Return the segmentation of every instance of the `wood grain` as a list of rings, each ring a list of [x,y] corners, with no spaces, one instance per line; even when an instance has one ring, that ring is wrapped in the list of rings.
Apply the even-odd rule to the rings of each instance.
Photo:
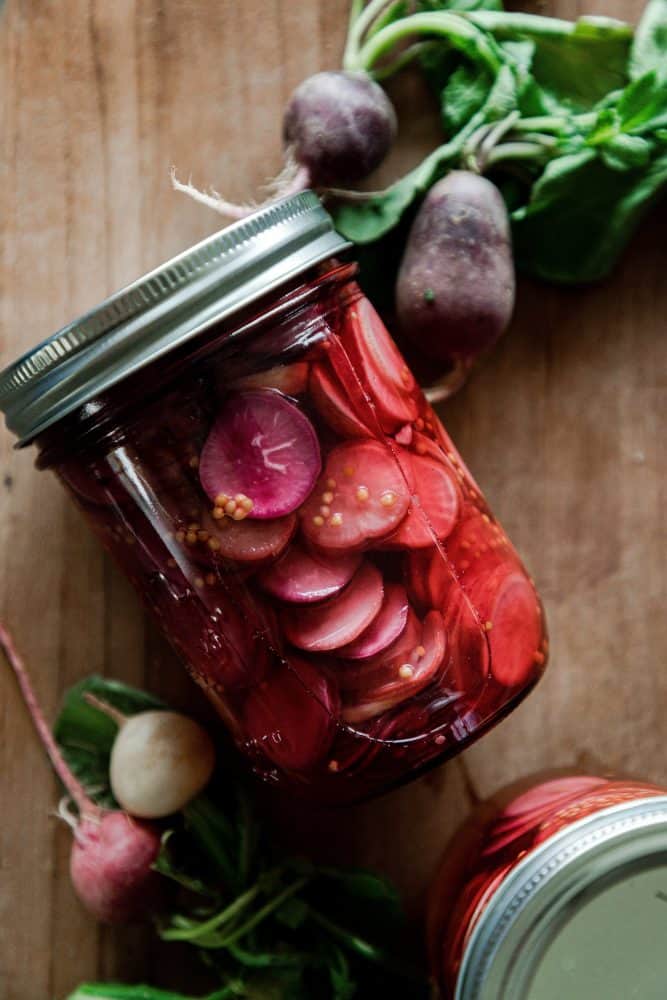
[[[377,864],[399,881],[414,912],[445,839],[465,814],[472,798],[527,772],[547,766],[598,763],[666,783],[667,629],[665,428],[667,421],[667,301],[663,207],[635,240],[613,281],[592,289],[565,292],[524,283],[511,332],[465,390],[442,409],[445,422],[534,574],[545,599],[553,642],[552,664],[541,686],[513,716],[460,759],[403,790],[353,812],[295,817],[291,836],[333,856]],[[280,115],[287,95],[301,77],[339,62],[348,0],[222,0],[9,0],[0,11],[0,315],[3,364],[131,278],[215,229],[215,218],[171,192],[167,176],[172,163],[202,185],[213,184],[235,200],[249,198],[280,166]],[[7,433],[0,436],[0,608],[33,666],[46,711],[52,717],[64,686],[94,670],[145,685],[186,703],[196,697],[171,654],[144,620],[131,589],[99,549],[54,480],[33,470],[31,452],[14,452]],[[73,899],[67,876],[68,835],[51,816],[58,792],[7,671],[0,671],[0,1000],[61,999],[78,981],[95,975],[167,983],[171,974],[147,933],[98,930]],[[412,150],[427,141],[430,108],[425,104],[404,123]],[[637,18],[640,0],[595,0],[586,11]],[[574,0],[554,0],[548,12],[571,18],[583,11]]]

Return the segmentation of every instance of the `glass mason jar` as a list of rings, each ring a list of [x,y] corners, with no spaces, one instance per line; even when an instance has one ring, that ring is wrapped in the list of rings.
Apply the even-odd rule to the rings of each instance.
[[[542,610],[530,578],[370,303],[355,282],[356,265],[335,259],[347,249],[315,195],[307,191],[226,229],[136,282],[26,355],[0,377],[0,405],[20,443],[36,442],[39,468],[54,468],[211,700],[259,775],[327,802],[357,801],[410,778],[422,769],[458,751],[506,714],[532,688],[544,669],[547,647]]]
[[[441,869],[429,896],[428,941],[431,969],[440,997],[446,1000],[587,1000],[609,1000],[658,1000],[664,996],[667,979],[667,790],[644,782],[570,774],[542,781],[517,794],[516,789],[481,804],[448,846]]]

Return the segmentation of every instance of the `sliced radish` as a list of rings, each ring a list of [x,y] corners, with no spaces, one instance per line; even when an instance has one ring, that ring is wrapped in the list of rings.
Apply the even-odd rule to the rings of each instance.
[[[406,514],[409,506],[409,493],[398,463],[385,445],[375,440],[343,443],[332,450],[327,460],[325,470],[313,493],[301,511],[303,530],[307,538],[319,547],[334,551],[345,551],[361,547],[370,540],[383,537],[395,529]]]
[[[343,342],[376,409],[382,429],[389,434],[396,432],[402,425],[413,422],[418,416],[419,410],[417,400],[418,388],[415,381],[399,351],[370,302],[363,297],[350,308],[343,336]]]
[[[355,641],[339,650],[339,655],[349,659],[361,659],[377,655],[394,642],[401,634],[406,627],[408,614],[408,598],[404,587],[399,584],[389,584],[385,589],[383,604],[376,618]]]
[[[488,635],[491,658],[491,673],[497,682],[510,688],[523,684],[544,660],[542,649],[544,634],[541,608],[535,591],[522,570],[511,565],[502,564],[491,573],[477,577],[470,589],[470,598]]]
[[[480,620],[478,610],[473,604],[458,582],[452,581],[442,604],[448,644],[448,652],[445,676],[450,686],[472,698],[476,696],[488,675],[490,658],[488,635],[484,626],[484,620]]]
[[[357,416],[337,377],[330,371],[324,362],[313,365],[309,383],[310,398],[319,413],[330,428],[338,434],[346,438],[363,438],[370,437],[372,433]]]
[[[381,573],[370,563],[365,563],[357,572],[345,589],[338,595],[316,606],[285,609],[282,616],[283,629],[287,639],[300,649],[314,652],[338,649],[356,639],[370,624],[379,612],[382,605],[384,591]]]
[[[444,464],[448,464],[448,461],[440,445],[430,437],[423,433],[416,431],[412,435],[411,448],[418,456],[428,456]]]
[[[285,365],[277,365],[271,368],[238,379],[235,384],[235,388],[245,390],[263,388],[272,388],[290,396],[298,396],[305,392],[308,383],[309,367],[307,362],[303,361]]]
[[[202,518],[202,525],[210,537],[199,546],[213,561],[217,558],[227,559],[243,563],[255,563],[279,556],[286,547],[294,533],[297,522],[296,515],[292,514],[285,517],[264,521],[246,519],[241,521],[234,521],[226,517],[216,521],[207,512]]]
[[[434,544],[430,549],[422,549],[410,551],[408,555],[406,566],[406,583],[410,597],[417,606],[425,610],[430,609],[443,610],[450,588],[455,580],[455,576],[444,555]]]
[[[296,509],[309,495],[321,469],[320,449],[315,430],[300,408],[276,390],[258,389],[235,394],[226,401],[208,436],[200,457],[199,470],[202,486],[213,502],[221,493],[233,499],[239,493],[252,500],[253,505],[248,515],[249,519],[271,519],[287,515]]]
[[[412,494],[411,506],[407,516],[401,523],[395,533],[384,543],[392,547],[418,549],[432,545],[435,539],[444,540],[456,526],[459,508],[459,490],[447,467],[430,457],[414,455],[401,448],[398,452],[398,459]]]
[[[290,667],[282,664],[262,683],[252,690],[245,705],[244,718],[245,730],[250,743],[262,751],[277,765],[291,771],[306,771],[311,769],[325,756],[334,738],[339,710],[339,698],[332,680],[305,660],[294,658]]]
[[[320,601],[333,596],[349,583],[360,564],[361,556],[354,553],[345,554],[338,557],[323,556],[309,551],[295,543],[280,559],[261,573],[258,579],[266,591],[283,601],[299,603],[308,603]]]
[[[413,611],[409,614],[407,626],[402,636],[389,648],[370,661],[365,661],[357,667],[341,671],[341,677],[344,699],[343,717],[345,721],[355,723],[377,716],[398,704],[412,697],[429,684],[442,664],[446,647],[446,639],[442,616],[436,611],[427,614],[422,627]]]

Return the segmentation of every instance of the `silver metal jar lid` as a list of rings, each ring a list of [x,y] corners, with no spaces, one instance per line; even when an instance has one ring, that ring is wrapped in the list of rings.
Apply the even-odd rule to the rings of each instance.
[[[553,995],[571,1000],[616,999],[665,997],[667,977],[667,795],[626,803],[597,812],[558,832],[527,855],[507,876],[490,899],[466,946],[457,982],[455,1000],[550,1000]],[[651,955],[651,963],[633,953],[633,948]],[[625,975],[633,981],[630,990],[623,983]]]
[[[121,290],[49,338],[0,373],[0,409],[5,415],[8,428],[18,437],[21,445],[27,443],[49,426],[133,372],[200,333],[204,329],[244,307],[328,257],[342,252],[350,246],[335,230],[332,221],[314,192],[306,191],[268,207],[206,239]]]

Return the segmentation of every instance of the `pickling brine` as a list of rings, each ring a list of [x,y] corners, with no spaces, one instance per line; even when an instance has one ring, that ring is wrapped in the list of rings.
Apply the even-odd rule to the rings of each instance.
[[[172,343],[37,433],[41,466],[56,470],[214,704],[259,775],[328,802],[358,800],[406,780],[470,742],[510,710],[533,687],[545,665],[547,646],[542,608],[529,576],[377,315],[354,281],[355,266],[329,259],[285,280],[280,288]],[[241,236],[256,232],[245,223],[231,229]]]

